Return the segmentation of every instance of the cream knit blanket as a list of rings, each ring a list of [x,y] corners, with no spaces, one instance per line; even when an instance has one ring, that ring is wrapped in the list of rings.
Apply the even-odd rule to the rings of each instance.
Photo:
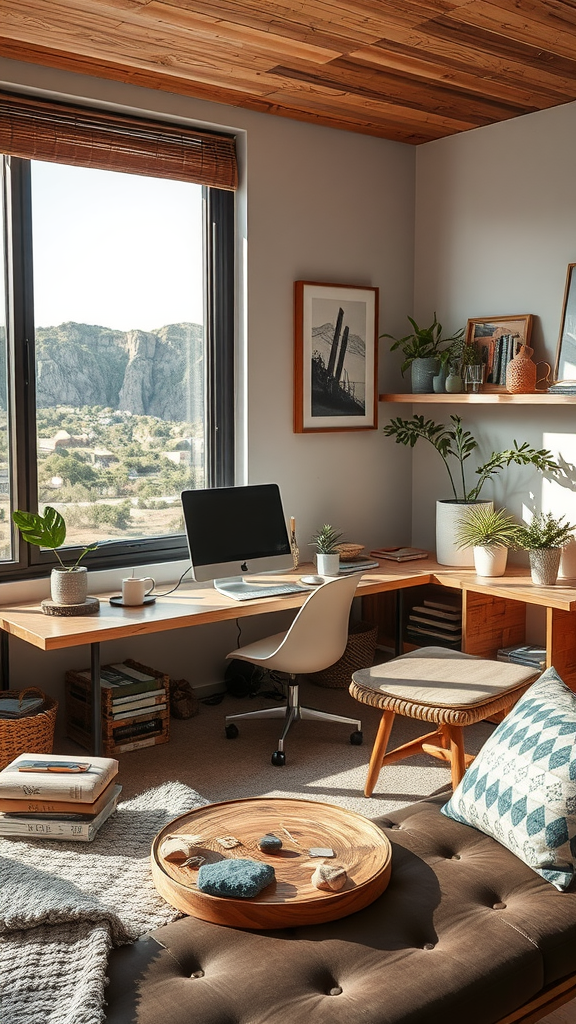
[[[116,813],[107,821],[91,843],[0,838],[0,1021],[12,1024],[101,1024],[105,1017],[106,962],[111,947],[135,941],[141,935],[181,915],[164,901],[153,885],[150,867],[150,850],[153,837],[170,819],[208,802],[182,783],[173,781],[119,804]]]

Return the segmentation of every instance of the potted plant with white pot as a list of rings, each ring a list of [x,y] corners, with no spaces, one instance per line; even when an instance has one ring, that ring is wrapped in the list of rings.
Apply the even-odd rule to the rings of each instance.
[[[472,548],[475,568],[477,575],[485,577],[501,576],[505,572],[509,547],[515,546],[518,525],[514,518],[505,510],[483,505],[477,505],[471,507],[458,521],[456,529],[456,543],[459,548]]]
[[[338,544],[343,534],[328,524],[325,524],[313,535],[311,543],[316,549],[316,558],[317,570],[320,575],[335,576],[339,575],[340,555]]]
[[[567,522],[564,516],[556,517],[551,512],[535,514],[527,525],[518,527],[515,546],[528,552],[532,581],[535,586],[551,586],[555,584],[558,576],[562,547],[569,542],[575,527]]]
[[[52,569],[50,581],[52,602],[56,605],[70,606],[84,604],[87,596],[87,568],[78,564],[87,553],[96,549],[97,543],[86,546],[72,565],[66,566],[59,553],[58,548],[62,547],[66,539],[66,525],[63,516],[51,506],[45,506],[43,515],[19,510],[12,512],[12,518],[24,540],[33,545],[53,550],[60,564]]]
[[[404,356],[401,368],[402,377],[409,366],[411,369],[411,379],[412,393],[431,393],[433,389],[433,378],[438,373],[440,366],[440,356],[452,343],[461,339],[464,333],[464,327],[454,334],[446,338],[442,338],[442,328],[435,313],[433,322],[429,327],[421,328],[411,316],[407,317],[414,331],[403,337],[396,340],[392,335],[385,333],[379,337],[392,339],[391,352],[400,348]]]
[[[493,501],[482,501],[480,494],[485,484],[500,470],[511,465],[530,465],[542,472],[558,473],[561,469],[548,449],[536,449],[524,441],[520,446],[515,439],[512,448],[492,453],[489,459],[475,470],[475,481],[471,487],[466,479],[465,464],[472,454],[478,447],[478,443],[471,433],[463,428],[461,417],[450,415],[451,425],[440,424],[416,414],[411,419],[393,418],[383,429],[385,436],[394,437],[396,442],[413,448],[419,439],[424,439],[432,445],[441,457],[449,478],[453,494],[451,498],[438,500],[436,504],[436,558],[440,564],[458,566],[470,566],[474,564],[473,553],[470,547],[458,548],[455,538],[456,524],[462,517],[463,507],[481,503],[493,508]],[[455,465],[455,473],[450,467]]]

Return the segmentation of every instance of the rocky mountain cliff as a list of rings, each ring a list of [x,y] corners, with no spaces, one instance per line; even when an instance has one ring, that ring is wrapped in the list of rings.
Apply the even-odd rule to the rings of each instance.
[[[37,407],[98,405],[138,414],[156,416],[166,420],[181,420],[192,421],[202,416],[203,404],[203,342],[201,325],[184,323],[167,325],[153,332],[135,331],[123,332],[104,327],[66,322],[60,326],[36,329],[37,391]]]

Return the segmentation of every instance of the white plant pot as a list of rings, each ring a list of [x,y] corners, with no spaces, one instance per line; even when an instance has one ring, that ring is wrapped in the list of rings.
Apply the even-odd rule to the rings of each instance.
[[[86,601],[88,576],[86,567],[79,566],[71,570],[67,570],[60,567],[52,568],[50,581],[51,591],[51,598],[55,605],[77,605],[82,604]]]
[[[339,553],[330,554],[322,553],[316,553],[316,562],[319,575],[328,576],[339,576],[340,557]]]
[[[558,548],[547,548],[531,550],[528,552],[531,572],[532,583],[537,586],[554,586],[557,580],[562,549]]]
[[[502,545],[494,545],[490,546],[474,546],[473,551],[474,563],[477,575],[484,577],[489,577],[502,576],[506,568],[508,552],[508,548]]]
[[[476,506],[482,506],[489,509],[493,508],[493,501],[477,501],[471,502],[449,499],[436,501],[436,559],[439,564],[453,566],[474,567],[474,555],[472,547],[458,548],[455,539],[459,522],[466,513],[466,509]]]
[[[566,544],[562,548],[558,578],[570,580],[576,579],[576,538],[573,534]]]

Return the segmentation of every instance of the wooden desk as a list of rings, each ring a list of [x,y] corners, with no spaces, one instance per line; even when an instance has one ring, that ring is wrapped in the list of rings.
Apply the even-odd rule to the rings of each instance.
[[[576,588],[560,584],[546,588],[534,587],[525,571],[512,568],[504,576],[490,580],[477,577],[473,569],[453,569],[427,559],[401,564],[381,562],[380,567],[363,574],[357,593],[364,601],[365,613],[376,616],[378,595],[389,591],[399,595],[407,588],[433,583],[462,591],[463,609],[463,651],[494,658],[498,647],[524,642],[526,605],[531,604],[546,608],[546,635],[547,665],[553,664],[566,682],[576,690]],[[151,605],[131,608],[111,606],[108,602],[110,592],[97,595],[101,602],[99,614],[85,617],[59,617],[43,615],[37,602],[0,606],[0,665],[3,689],[9,686],[9,636],[15,636],[45,651],[88,645],[91,650],[94,754],[101,750],[100,693],[100,644],[105,641],[230,620],[298,608],[304,602],[306,594],[237,602],[215,591],[211,583],[183,583],[177,591]],[[297,573],[252,578],[267,581],[296,579],[314,567],[302,566]],[[400,634],[396,633],[396,650],[400,653]]]

